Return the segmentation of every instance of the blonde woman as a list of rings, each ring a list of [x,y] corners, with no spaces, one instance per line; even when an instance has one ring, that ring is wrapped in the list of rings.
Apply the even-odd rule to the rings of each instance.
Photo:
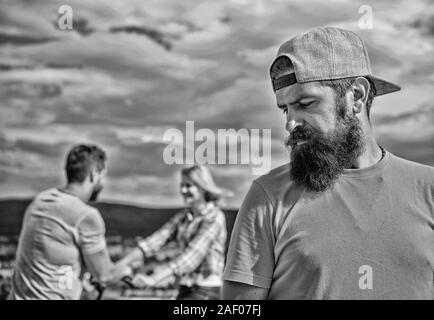
[[[137,274],[133,280],[133,284],[138,287],[154,286],[167,281],[171,278],[175,277],[179,279],[180,289],[177,299],[183,300],[196,299],[219,299],[225,258],[225,248],[227,235],[225,215],[218,206],[217,202],[220,198],[231,195],[231,192],[217,186],[208,168],[204,166],[196,165],[182,169],[180,192],[189,208],[177,214],[153,234],[139,243],[137,248],[124,258],[122,262],[129,265],[146,264],[148,259],[156,255],[164,249],[166,245],[175,243],[175,254],[165,263],[154,268],[153,273],[149,275]]]

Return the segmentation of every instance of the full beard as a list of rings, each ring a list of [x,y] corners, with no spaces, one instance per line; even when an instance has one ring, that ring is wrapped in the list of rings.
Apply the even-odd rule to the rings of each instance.
[[[346,168],[351,168],[356,159],[362,154],[364,147],[364,135],[358,118],[354,116],[345,115],[343,119],[339,118],[337,127],[334,131],[326,135],[314,129],[306,128],[295,129],[295,131],[285,144],[292,146],[290,168],[290,176],[297,184],[305,186],[309,191],[320,192],[325,191],[331,187]],[[306,140],[307,142],[301,145],[297,146],[297,140]]]

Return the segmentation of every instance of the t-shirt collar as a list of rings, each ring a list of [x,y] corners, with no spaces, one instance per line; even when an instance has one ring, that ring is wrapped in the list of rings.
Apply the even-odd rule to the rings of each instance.
[[[373,174],[379,171],[381,171],[384,166],[389,162],[390,158],[390,153],[385,150],[385,149],[381,147],[384,152],[384,157],[379,161],[373,165],[368,167],[357,169],[344,169],[344,171],[341,176],[344,177],[359,177]]]

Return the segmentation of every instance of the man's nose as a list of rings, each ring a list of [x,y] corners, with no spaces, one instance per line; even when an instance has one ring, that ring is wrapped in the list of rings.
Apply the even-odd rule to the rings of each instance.
[[[286,121],[286,130],[290,133],[296,128],[299,126],[303,125],[302,124],[301,122],[294,119],[293,119]]]

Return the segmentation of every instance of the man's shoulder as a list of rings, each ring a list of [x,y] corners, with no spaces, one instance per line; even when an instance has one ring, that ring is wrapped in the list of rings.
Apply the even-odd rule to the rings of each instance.
[[[273,169],[267,173],[255,179],[255,181],[263,187],[265,188],[278,184],[287,184],[289,181],[289,163],[280,166]]]
[[[270,201],[274,202],[283,195],[290,189],[295,185],[293,181],[290,176],[290,167],[289,162],[285,164],[280,166],[273,169],[266,174],[261,176],[254,180],[253,184],[256,184],[267,196]]]
[[[75,226],[81,221],[88,216],[92,216],[98,219],[101,217],[99,210],[95,208],[84,202],[77,197],[71,194],[62,191],[56,188],[52,188],[41,192],[35,198],[35,202],[40,203],[46,202],[52,204],[49,206],[45,206],[52,209],[52,214],[58,215],[61,220],[65,221],[68,225]]]
[[[411,176],[415,178],[429,181],[434,182],[434,167],[416,162],[402,158],[398,156],[391,154],[393,169],[394,167],[395,171],[404,177]]]

